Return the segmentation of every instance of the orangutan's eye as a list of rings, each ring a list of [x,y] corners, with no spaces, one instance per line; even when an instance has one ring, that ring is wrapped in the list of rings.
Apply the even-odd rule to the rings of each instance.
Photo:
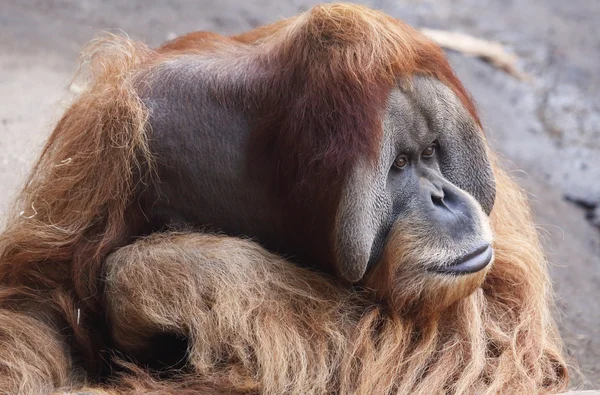
[[[437,142],[434,142],[422,152],[421,156],[424,158],[430,158],[434,156],[436,152],[437,148]]]
[[[408,160],[406,156],[399,156],[395,159],[394,164],[394,166],[399,169],[401,169],[405,167],[408,163]]]

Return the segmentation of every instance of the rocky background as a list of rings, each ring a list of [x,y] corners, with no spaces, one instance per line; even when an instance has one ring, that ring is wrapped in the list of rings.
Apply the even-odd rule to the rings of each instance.
[[[416,26],[463,32],[481,38],[499,41],[519,57],[519,68],[531,76],[531,81],[520,81],[478,59],[449,52],[452,64],[478,104],[488,137],[530,196],[549,259],[555,289],[561,329],[571,355],[584,375],[575,382],[590,388],[600,388],[600,0],[375,0],[364,2]],[[298,13],[319,2],[311,0],[221,0],[217,1],[197,0],[1,0],[0,5],[0,214],[0,218],[15,208],[9,205],[49,132],[65,108],[69,82],[75,68],[78,52],[87,41],[104,30],[125,32],[131,37],[156,45],[177,35],[196,30],[212,30],[224,34],[239,32]]]

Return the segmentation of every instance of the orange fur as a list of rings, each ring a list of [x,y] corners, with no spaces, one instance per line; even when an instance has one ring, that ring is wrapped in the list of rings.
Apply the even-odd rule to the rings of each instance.
[[[144,219],[136,204],[142,190],[154,187],[152,155],[148,148],[147,111],[133,88],[137,78],[156,65],[182,54],[226,49],[235,55],[252,54],[260,61],[296,59],[299,64],[315,62],[314,75],[318,80],[326,64],[336,64],[336,79],[353,83],[362,98],[380,97],[388,85],[416,74],[432,75],[449,85],[477,121],[475,108],[438,47],[407,26],[380,13],[359,6],[333,5],[318,7],[300,16],[229,39],[204,32],[179,39],[155,51],[118,37],[93,43],[86,58],[88,86],[57,124],[18,202],[26,215],[12,218],[0,238],[0,393],[42,393],[75,390],[97,393],[284,393],[551,393],[564,389],[569,382],[561,345],[550,311],[551,292],[544,259],[525,199],[516,186],[496,164],[497,198],[491,217],[496,259],[487,276],[470,283],[410,284],[410,279],[397,276],[399,268],[386,265],[373,272],[361,291],[351,290],[328,277],[295,266],[248,241],[200,234],[159,235],[134,242]],[[170,380],[160,380],[134,365],[121,363],[124,374],[108,374],[104,363],[116,341],[119,351],[134,353],[146,344],[149,334],[166,330],[190,336],[189,372],[176,372]],[[327,153],[338,170],[344,167],[353,153],[376,146],[374,135],[364,134],[348,153],[333,143]],[[436,303],[446,301],[420,317],[403,310],[407,305]],[[397,254],[393,241],[386,254]]]
[[[130,353],[149,346],[150,335],[164,331],[190,337],[190,363],[199,376],[208,381],[227,382],[226,388],[267,394],[376,393],[436,394],[441,393],[553,393],[565,389],[568,377],[557,332],[552,320],[548,303],[549,282],[544,260],[526,202],[514,183],[496,166],[499,185],[497,203],[491,216],[495,234],[496,260],[482,287],[472,278],[467,285],[459,282],[425,284],[444,308],[439,313],[415,318],[374,302],[370,293],[350,290],[319,274],[292,265],[251,242],[227,237],[195,234],[170,234],[156,235],[123,248],[109,258],[107,265],[107,298],[115,340]],[[413,288],[408,278],[394,286]],[[446,306],[443,301],[446,296],[454,302]],[[391,305],[402,303],[394,298]]]

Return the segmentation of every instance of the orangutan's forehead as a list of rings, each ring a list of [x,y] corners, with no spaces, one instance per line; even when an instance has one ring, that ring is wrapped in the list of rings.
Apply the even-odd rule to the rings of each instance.
[[[461,102],[452,90],[435,78],[423,76],[415,76],[408,87],[393,89],[390,94],[383,122],[384,135],[383,144],[385,150],[386,146],[394,151],[420,149],[434,141],[441,135],[456,135],[467,132],[476,133],[477,125]]]

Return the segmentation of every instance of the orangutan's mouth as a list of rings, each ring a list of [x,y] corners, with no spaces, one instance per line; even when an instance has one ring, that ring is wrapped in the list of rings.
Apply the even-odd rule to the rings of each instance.
[[[449,265],[442,267],[431,268],[430,271],[443,274],[460,275],[469,274],[479,272],[489,265],[493,257],[493,248],[488,244],[487,244],[461,257]]]

